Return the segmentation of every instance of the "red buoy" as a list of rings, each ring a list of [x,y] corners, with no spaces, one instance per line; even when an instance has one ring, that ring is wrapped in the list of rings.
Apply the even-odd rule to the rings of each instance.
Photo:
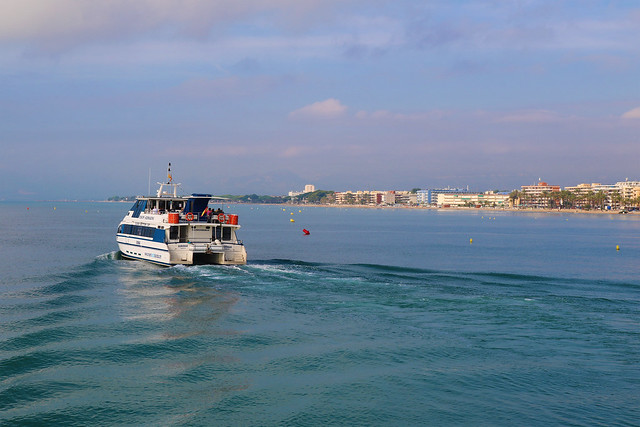
[[[305,235],[309,235],[310,233],[310,231],[306,229],[304,229],[302,230]]]

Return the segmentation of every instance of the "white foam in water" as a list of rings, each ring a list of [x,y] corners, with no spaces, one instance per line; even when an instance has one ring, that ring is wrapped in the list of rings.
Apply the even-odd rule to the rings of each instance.
[[[120,251],[114,251],[106,253],[97,256],[96,259],[101,260],[120,260],[122,259]]]

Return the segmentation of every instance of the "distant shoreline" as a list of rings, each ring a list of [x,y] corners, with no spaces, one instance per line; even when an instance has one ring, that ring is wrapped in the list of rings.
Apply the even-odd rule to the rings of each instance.
[[[447,207],[447,208],[428,206],[381,206],[357,205],[322,204],[284,204],[276,206],[305,207],[349,208],[348,209],[356,208],[371,209],[397,209],[420,210],[457,211],[462,211],[466,212],[470,211],[489,212],[508,212],[532,214],[540,213],[551,214],[586,214],[609,215],[620,215],[620,210],[586,210],[571,208],[573,209],[546,209],[528,208],[524,209],[518,208],[497,208],[483,207],[479,208],[471,207]],[[637,210],[626,214],[635,215],[640,214]],[[269,206],[269,204],[260,204],[262,205]]]
[[[346,208],[349,209],[397,209],[420,210],[456,211],[503,212],[508,212],[533,214],[537,213],[554,214],[585,214],[608,215],[620,215],[621,210],[599,210],[597,209],[587,210],[571,208],[572,209],[559,209],[517,208],[499,208],[483,207],[479,208],[471,207],[449,207],[419,206],[407,206],[357,205],[329,204],[291,204],[285,203],[281,204],[271,203],[252,203],[238,202],[229,200],[222,203],[227,204],[270,206],[295,207],[297,208],[304,207]],[[115,203],[132,203],[129,201],[125,201],[103,200],[94,202]],[[640,215],[640,211],[632,211],[625,214],[632,215]]]

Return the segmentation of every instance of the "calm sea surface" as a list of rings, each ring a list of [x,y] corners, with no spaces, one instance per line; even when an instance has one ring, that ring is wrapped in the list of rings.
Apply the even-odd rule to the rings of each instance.
[[[0,203],[0,425],[449,425],[640,425],[640,216],[582,215],[358,209],[235,205],[228,210],[239,214],[250,264],[239,267],[210,266],[161,268],[144,263],[119,259],[115,242],[116,226],[131,205],[115,203]]]

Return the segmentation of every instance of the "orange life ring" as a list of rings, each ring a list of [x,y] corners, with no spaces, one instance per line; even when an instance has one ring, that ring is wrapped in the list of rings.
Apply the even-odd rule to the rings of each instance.
[[[226,218],[225,214],[221,213],[217,215],[218,220],[220,223],[224,223],[226,222]]]
[[[193,213],[190,212],[186,214],[186,217],[187,221],[192,221],[194,218]]]

